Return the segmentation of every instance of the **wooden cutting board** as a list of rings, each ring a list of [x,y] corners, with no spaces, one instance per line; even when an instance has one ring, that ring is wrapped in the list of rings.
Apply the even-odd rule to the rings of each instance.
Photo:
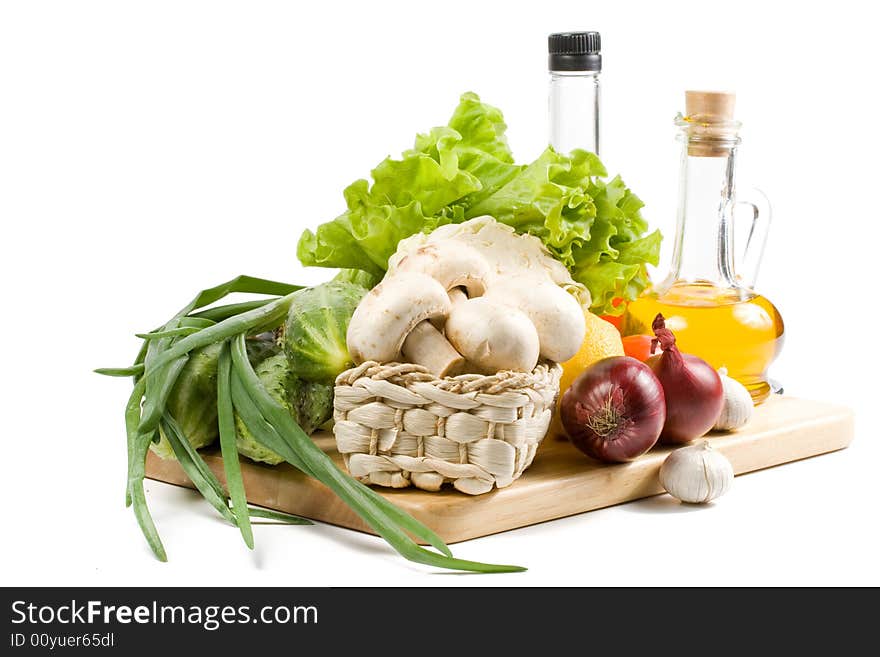
[[[671,449],[658,447],[629,464],[603,465],[583,455],[560,436],[547,435],[531,467],[509,487],[474,497],[451,490],[431,493],[412,488],[397,490],[377,488],[383,495],[437,532],[449,544],[663,493],[658,480],[659,467]],[[841,449],[851,442],[854,429],[853,412],[847,407],[776,395],[757,408],[751,423],[739,433],[708,435],[711,444],[730,459],[737,475]],[[267,466],[242,459],[242,474],[250,503],[353,529],[370,532],[369,528],[324,485],[303,475],[289,465]],[[147,463],[147,477],[191,488],[191,483],[176,461],[164,461],[150,452]],[[343,467],[331,434],[316,434],[315,441]],[[225,480],[218,450],[204,450],[205,459],[221,481]]]

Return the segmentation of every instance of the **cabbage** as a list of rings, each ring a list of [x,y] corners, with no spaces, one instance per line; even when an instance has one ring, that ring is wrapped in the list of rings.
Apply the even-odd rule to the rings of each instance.
[[[367,291],[365,287],[351,283],[331,281],[296,293],[289,311],[283,334],[283,344],[292,372],[298,377],[310,382],[332,384],[338,375],[353,365],[346,341],[348,326],[354,310]]]

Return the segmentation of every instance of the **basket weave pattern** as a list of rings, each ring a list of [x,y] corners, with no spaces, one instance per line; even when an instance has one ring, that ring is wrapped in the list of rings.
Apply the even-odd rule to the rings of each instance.
[[[532,373],[502,372],[489,376],[470,374],[438,379],[418,365],[394,363],[382,364],[370,361],[342,373],[336,380],[334,403],[334,430],[337,446],[351,475],[365,483],[398,488],[414,485],[424,490],[437,491],[447,481],[466,494],[479,494],[510,485],[531,464],[538,446],[548,430],[559,385],[561,367],[554,363],[540,363]]]

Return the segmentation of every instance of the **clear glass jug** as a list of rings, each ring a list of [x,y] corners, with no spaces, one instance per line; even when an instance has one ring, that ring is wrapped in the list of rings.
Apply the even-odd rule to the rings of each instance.
[[[770,206],[765,196],[754,189],[745,197],[736,193],[735,174],[740,124],[733,119],[734,94],[690,91],[686,94],[687,115],[675,117],[682,147],[678,213],[672,263],[669,275],[628,306],[622,324],[624,335],[649,334],[653,318],[659,313],[663,314],[682,351],[700,356],[716,368],[726,367],[729,375],[745,385],[756,404],[764,401],[771,392],[766,371],[783,345],[784,323],[774,304],[753,289],[764,250],[770,220]],[[740,218],[744,210],[749,217],[744,248],[738,252],[735,248],[735,215]]]

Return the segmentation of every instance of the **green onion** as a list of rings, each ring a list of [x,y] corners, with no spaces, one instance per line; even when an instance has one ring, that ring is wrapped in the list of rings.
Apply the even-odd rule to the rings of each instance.
[[[130,398],[126,422],[129,433],[128,439],[130,450],[127,502],[131,503],[139,524],[151,548],[162,561],[168,560],[165,553],[147,506],[143,485],[145,474],[145,464],[148,448],[157,430],[144,431],[140,429],[144,410],[150,403],[162,412],[173,384],[188,359],[184,357],[172,362],[168,367],[167,385],[154,392],[154,397],[150,397],[149,381],[145,377],[137,383],[135,389],[145,400],[143,409],[140,405],[140,398]],[[150,358],[150,348],[146,356]],[[158,344],[154,341],[151,345]]]
[[[170,370],[166,369],[169,364],[179,358],[184,357],[192,350],[239,335],[274,327],[286,314],[292,299],[292,293],[269,304],[229,318],[189,336],[181,338],[165,349],[165,339],[150,342],[145,363],[146,367],[144,376],[147,380],[147,395],[141,420],[138,430],[142,432],[152,432],[158,424],[160,413],[159,405],[151,402],[150,390],[152,381],[157,390],[163,390],[177,378],[169,381]],[[155,358],[151,358],[152,346],[159,344]],[[172,320],[166,328],[174,328],[171,324],[177,320]]]
[[[273,400],[263,386],[247,359],[244,336],[240,335],[232,343],[234,374],[245,393],[249,394],[266,421],[274,429],[282,444],[277,444],[274,438],[266,446],[284,457],[288,462],[321,481],[337,494],[369,525],[405,558],[417,562],[440,567],[479,572],[515,572],[525,570],[518,566],[487,564],[457,559],[430,551],[418,545],[404,533],[372,498],[371,491],[340,471],[326,454],[311,441],[283,407]],[[255,438],[260,439],[261,433],[255,432]],[[284,447],[280,451],[274,447]]]
[[[228,499],[225,489],[208,465],[186,437],[175,419],[166,410],[160,425],[171,443],[172,441],[166,429],[170,429],[184,454],[192,463],[206,483],[217,496],[224,500],[224,506],[228,507]],[[230,518],[225,512],[220,512],[225,517]]]
[[[197,348],[242,334],[251,333],[259,333],[261,328],[275,328],[277,322],[285,317],[295,292],[270,303],[226,319],[178,341],[165,353],[152,364],[147,367],[146,375],[148,376],[171,361]]]
[[[294,525],[311,525],[315,524],[311,520],[294,515],[268,509],[249,507],[248,511],[251,518],[259,518],[277,521],[280,523]]]
[[[137,435],[135,441],[129,471],[129,493],[132,507],[139,525],[149,545],[160,561],[167,561],[167,556],[147,506],[143,484],[145,476],[145,460],[151,439],[150,435]]]
[[[254,549],[254,540],[248,512],[247,502],[236,445],[236,434],[233,405],[230,389],[231,373],[231,364],[229,346],[228,342],[223,344],[218,363],[218,416],[221,453],[227,485],[232,502],[233,512],[245,543],[250,549]]]
[[[190,314],[188,317],[209,319],[215,322],[217,322],[253,309],[258,308],[278,299],[278,297],[272,297],[268,299],[261,299],[219,306]]]
[[[163,326],[147,334],[138,335],[144,341],[133,365],[126,368],[102,368],[96,372],[110,376],[133,376],[136,383],[126,407],[125,417],[128,451],[128,478],[125,504],[131,505],[149,546],[162,562],[168,559],[147,506],[143,487],[147,452],[159,429],[165,434],[184,471],[202,495],[226,519],[238,526],[248,547],[253,548],[252,518],[263,518],[291,524],[312,524],[309,520],[288,514],[248,506],[236,446],[234,411],[262,444],[284,457],[290,464],[327,485],[400,554],[411,561],[444,568],[480,572],[513,572],[525,570],[517,566],[486,564],[453,558],[449,548],[433,531],[369,488],[342,472],[322,450],[305,434],[287,410],[269,395],[247,358],[245,336],[275,328],[287,314],[295,293],[301,287],[242,275],[216,287],[204,290]],[[192,350],[225,341],[219,360],[217,397],[221,452],[229,495],[166,409],[168,398]],[[236,292],[271,295],[275,298],[223,305],[205,310],[198,310]],[[417,545],[411,536],[426,541],[440,552],[434,552]]]
[[[300,286],[243,275],[237,277],[215,287],[203,290],[184,309],[178,313],[178,316],[189,315],[192,311],[216,302],[232,293],[245,293],[282,296],[287,295],[302,288]]]
[[[140,419],[141,407],[141,402],[145,389],[145,381],[141,378],[135,385],[126,405],[125,412],[125,420],[127,443],[128,471],[128,476],[126,484],[126,492],[125,503],[126,507],[130,507],[132,503],[131,492],[131,475],[133,467],[134,457],[137,450],[136,444],[137,428]]]
[[[100,368],[93,370],[95,373],[106,376],[115,377],[127,377],[138,376],[144,372],[144,366],[142,363],[123,368]]]
[[[128,450],[128,479],[126,489],[126,506],[132,506],[139,525],[150,547],[161,561],[167,561],[167,556],[149,511],[144,492],[145,464],[147,453],[165,409],[168,396],[187,359],[186,355],[193,349],[219,340],[212,337],[197,345],[199,335],[238,318],[232,314],[215,326],[207,326],[196,333],[182,338],[181,342],[190,341],[190,346],[171,356],[166,356],[179,335],[144,341],[131,369],[135,378],[135,387],[126,406],[125,416]],[[238,292],[273,295],[290,295],[301,287],[247,276],[240,276],[223,284],[202,291],[158,331],[170,331],[192,323],[185,317],[195,310],[216,302],[229,294]],[[248,330],[247,321],[253,321],[257,325],[277,312],[280,320],[286,310],[285,302],[283,297],[251,308],[241,314],[253,313],[244,320],[231,325],[236,330]],[[215,309],[215,316],[238,311],[228,307]],[[206,311],[198,320],[215,321]]]
[[[233,524],[237,524],[236,519],[229,507],[227,499],[219,482],[201,458],[190,445],[187,450],[188,441],[181,433],[173,418],[166,414],[160,422],[161,427],[167,438],[182,469],[205,499],[217,510],[220,515]]]
[[[204,320],[200,318],[193,318],[185,317],[180,320],[181,326],[177,328],[159,331],[143,334],[136,334],[136,337],[145,340],[154,340],[163,338],[185,336],[195,333],[202,329],[215,324],[216,322]],[[185,322],[195,322],[196,319],[200,320],[198,324],[185,325]]]
[[[101,375],[113,377],[138,377],[144,373],[145,368],[143,364],[148,346],[147,341],[164,337],[184,336],[243,312],[266,305],[278,297],[264,299],[220,306],[180,318],[180,328],[165,331],[158,329],[146,334],[137,334],[135,335],[145,341],[142,346],[134,364],[124,368],[98,368],[93,371]]]
[[[284,456],[287,461],[313,478],[318,478],[299,457],[296,452],[292,451],[279,435],[275,427],[266,420],[251,398],[240,378],[234,376],[232,382],[233,401],[245,424],[255,435],[259,434],[258,440],[277,453]],[[440,538],[430,529],[374,491],[353,479],[347,477],[346,479],[409,533],[426,542],[448,556],[452,556],[450,550]],[[262,385],[254,373],[251,379],[246,370],[243,375],[249,378],[252,385],[257,384]],[[235,343],[233,343],[233,362],[235,365]]]
[[[238,276],[231,280],[198,293],[193,300],[181,309],[161,330],[166,331],[179,328],[182,318],[194,310],[211,304],[234,292],[242,292],[256,294],[286,294],[287,296],[269,304],[229,318],[173,343],[167,338],[149,342],[144,360],[144,375],[147,379],[146,397],[138,431],[151,434],[158,425],[164,403],[176,379],[171,369],[163,369],[177,358],[184,356],[194,349],[221,340],[215,334],[231,331],[226,337],[230,337],[241,331],[246,331],[259,327],[261,321],[271,322],[284,316],[286,305],[282,302],[301,287],[250,276]],[[151,392],[151,388],[156,389],[156,397]],[[165,400],[160,396],[165,392]]]

